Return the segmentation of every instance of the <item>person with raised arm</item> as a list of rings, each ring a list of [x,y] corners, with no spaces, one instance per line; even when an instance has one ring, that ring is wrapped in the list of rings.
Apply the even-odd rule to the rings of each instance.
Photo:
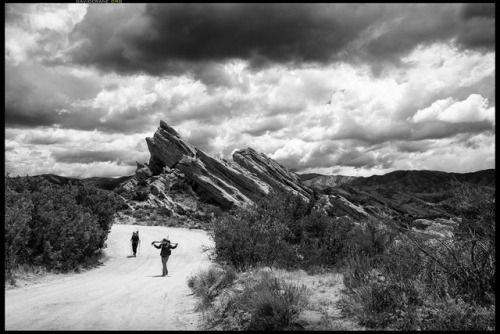
[[[166,238],[164,238],[161,242],[159,241],[153,241],[152,244],[155,248],[160,249],[161,249],[160,255],[161,257],[163,268],[162,272],[162,276],[164,276],[168,275],[167,262],[171,253],[171,249],[175,249],[178,245],[178,243],[175,244],[175,246]],[[161,243],[157,246],[156,243]]]

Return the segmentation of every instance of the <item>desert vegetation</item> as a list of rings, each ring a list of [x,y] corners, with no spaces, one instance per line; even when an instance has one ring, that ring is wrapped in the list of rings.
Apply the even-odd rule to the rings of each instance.
[[[115,212],[122,204],[116,196],[112,193],[101,190],[89,185],[56,185],[40,178],[30,177],[17,177],[13,178],[5,175],[5,268],[6,282],[15,283],[16,272],[22,271],[26,272],[31,269],[50,271],[66,271],[78,269],[83,266],[92,264],[96,262],[102,249],[106,247],[105,241],[110,230]]]
[[[254,206],[218,217],[212,224],[211,235],[215,243],[213,255],[220,268],[192,276],[188,283],[200,300],[200,308],[205,312],[205,321],[208,328],[232,329],[292,329],[297,315],[305,304],[307,293],[297,285],[290,285],[269,274],[256,276],[252,284],[240,284],[236,290],[234,285],[244,273],[257,272],[263,267],[280,268],[291,270],[303,269],[312,274],[321,270],[342,273],[346,289],[340,304],[345,314],[356,320],[359,325],[369,329],[424,330],[495,330],[495,198],[473,186],[455,182],[449,186],[454,189],[451,201],[455,215],[460,222],[451,236],[441,236],[422,233],[412,228],[412,221],[407,217],[388,218],[384,220],[367,219],[358,223],[346,217],[333,217],[302,202],[299,198],[283,193],[271,193]],[[255,319],[260,319],[259,326]]]

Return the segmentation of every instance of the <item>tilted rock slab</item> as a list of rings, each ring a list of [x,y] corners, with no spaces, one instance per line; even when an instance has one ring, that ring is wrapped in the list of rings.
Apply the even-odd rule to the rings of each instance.
[[[193,189],[208,202],[213,202],[228,210],[234,206],[242,207],[254,203],[267,194],[272,189],[279,189],[299,195],[308,202],[312,197],[312,190],[303,185],[297,175],[289,171],[275,161],[262,154],[259,154],[250,148],[236,152],[233,156],[235,163],[228,162],[210,157],[197,148],[184,141],[173,128],[161,121],[160,126],[152,138],[146,138],[148,148],[151,154],[149,167],[154,175],[158,175],[165,166],[179,170],[192,184]]]
[[[351,217],[357,220],[361,220],[370,216],[361,206],[357,206],[349,201],[343,197],[339,195],[321,195],[319,199],[315,204],[317,208],[324,210],[328,214],[336,216],[346,216]]]
[[[200,150],[197,150],[197,158],[185,157],[175,166],[189,179],[196,184],[193,187],[198,194],[215,202],[225,209],[230,209],[234,205],[242,207],[252,204],[260,198],[269,193],[270,187],[266,184],[246,171],[233,164],[216,160],[208,156]]]
[[[184,156],[193,157],[196,155],[196,151],[195,147],[184,141],[173,128],[167,125],[164,121],[160,121],[160,126],[152,138],[147,137],[146,140],[148,148],[151,154],[149,165],[149,167],[155,175],[159,174],[164,165],[172,169]]]
[[[233,154],[233,160],[241,166],[245,168],[267,183],[272,187],[276,189],[280,189],[301,196],[304,201],[308,202],[312,199],[313,191],[307,187],[303,185],[298,176],[291,172],[274,160],[261,153],[256,152],[253,148],[248,148],[243,150],[237,151]]]

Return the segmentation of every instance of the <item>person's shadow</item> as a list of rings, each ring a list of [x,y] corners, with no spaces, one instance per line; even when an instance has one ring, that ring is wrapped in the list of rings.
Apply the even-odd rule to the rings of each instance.
[[[155,275],[153,276],[147,276],[150,277],[166,277],[162,275]],[[167,277],[169,277],[168,274]]]
[[[131,258],[136,257],[132,255],[128,255],[130,256],[127,256],[127,258]]]

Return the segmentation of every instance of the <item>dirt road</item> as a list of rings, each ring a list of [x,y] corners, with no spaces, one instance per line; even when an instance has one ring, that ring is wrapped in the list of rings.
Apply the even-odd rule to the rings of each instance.
[[[207,254],[202,251],[202,246],[212,246],[211,241],[205,231],[150,226],[122,225],[114,224],[107,241],[106,254],[108,258],[103,265],[98,268],[79,274],[65,275],[60,279],[21,288],[5,291],[5,330],[196,330],[198,325],[199,314],[194,312],[196,299],[187,285],[187,277],[210,265]],[[159,250],[150,245],[153,240],[160,240],[169,235],[172,242],[180,244],[174,249],[168,263],[169,276],[161,277],[162,267]],[[130,239],[132,231],[139,229],[141,241],[140,251],[137,257],[130,257]]]

